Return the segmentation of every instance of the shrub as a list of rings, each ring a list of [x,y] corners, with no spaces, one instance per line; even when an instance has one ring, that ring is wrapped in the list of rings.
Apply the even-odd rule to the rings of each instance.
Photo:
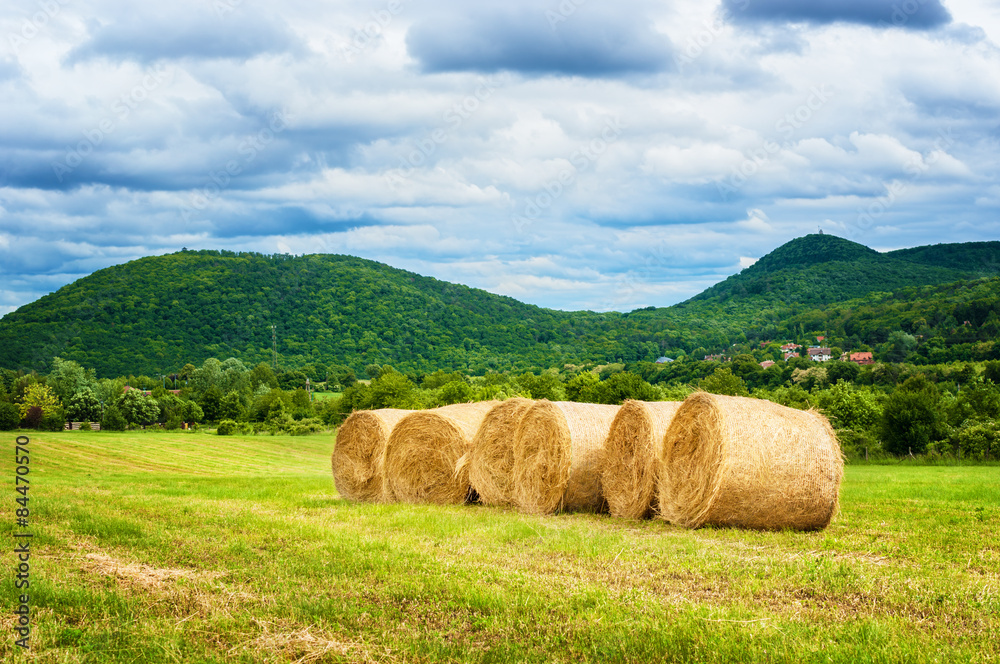
[[[699,385],[702,390],[715,394],[733,396],[749,396],[746,384],[741,378],[733,374],[730,368],[717,367],[713,374],[702,380]]]
[[[957,436],[958,445],[963,457],[977,460],[1000,459],[1000,424],[992,420],[986,420],[973,423],[960,429]]]
[[[0,402],[0,430],[9,431],[17,428],[21,419],[19,411],[15,405],[7,402]]]
[[[102,430],[115,431],[123,431],[127,428],[128,424],[118,407],[112,404],[106,408],[101,421],[101,426]]]
[[[223,436],[236,435],[241,431],[239,425],[235,420],[229,419],[224,419],[219,422],[217,429],[217,435]]]
[[[23,417],[24,427],[32,429],[37,429],[40,427],[44,414],[42,408],[38,406],[29,406],[25,411]]]
[[[64,412],[61,408],[44,414],[39,424],[39,429],[46,431],[60,431],[64,430],[66,421]]]
[[[293,423],[288,430],[289,434],[295,436],[306,435],[320,432],[324,430],[324,425],[319,419],[310,418]]]
[[[940,404],[940,396],[933,384],[929,383],[923,375],[908,378],[889,398],[884,409],[881,421],[881,432],[887,451],[893,454],[904,455],[910,452],[917,454],[923,453],[929,444],[943,439],[945,433]]]
[[[658,394],[650,384],[637,375],[629,372],[623,372],[614,374],[594,387],[595,402],[603,404],[621,404],[627,399],[633,399],[645,401],[652,401],[656,399]]]

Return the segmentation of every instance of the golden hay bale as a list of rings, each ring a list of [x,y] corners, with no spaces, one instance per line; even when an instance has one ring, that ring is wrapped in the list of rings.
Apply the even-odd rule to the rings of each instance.
[[[415,411],[395,409],[357,411],[351,414],[339,428],[331,461],[335,484],[339,493],[345,498],[356,501],[389,501],[392,497],[385,494],[384,458],[387,442],[394,426],[402,419]]]
[[[648,402],[626,400],[612,423],[605,447],[605,461],[601,478],[603,491],[612,516],[623,518],[640,519],[650,516],[655,508],[657,492],[658,469],[661,462],[663,438],[674,416],[680,407],[682,402]]]
[[[542,514],[563,510],[572,511],[601,511],[605,505],[600,483],[604,446],[611,424],[620,407],[615,406],[541,400],[535,403],[524,415],[518,425],[515,444],[514,477],[514,502],[523,511]]]
[[[488,402],[457,404],[411,414],[402,419],[392,431],[387,445],[385,467],[387,483],[392,494],[398,500],[414,503],[459,504],[466,501],[470,492],[467,468],[457,469],[457,463],[471,448],[473,438],[486,415],[499,402]]]
[[[840,483],[843,475],[843,459],[838,441],[826,418],[815,412],[792,409],[764,400],[697,393],[689,396],[675,416],[665,436],[659,485],[659,508],[661,518],[683,526],[695,528],[707,524],[772,530],[788,528],[804,530],[818,530],[827,527],[837,508]]]
[[[516,430],[521,418],[535,402],[529,399],[514,397],[502,402],[489,411],[473,440],[472,449],[457,465],[460,469],[467,463],[470,483],[484,505],[501,506],[510,505],[513,501],[513,478],[514,446]]]

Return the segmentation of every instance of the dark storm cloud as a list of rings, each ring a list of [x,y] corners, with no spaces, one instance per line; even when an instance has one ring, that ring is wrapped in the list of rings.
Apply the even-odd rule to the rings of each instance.
[[[734,21],[742,23],[796,23],[801,22],[821,25],[839,22],[853,23],[879,27],[896,27],[918,30],[925,30],[942,26],[951,22],[952,16],[939,0],[814,0],[806,2],[799,0],[723,0],[722,6]]]
[[[667,37],[654,31],[646,17],[636,11],[620,10],[612,12],[584,6],[577,11],[572,3],[562,3],[575,9],[571,12],[554,3],[549,9],[539,5],[489,6],[468,5],[448,14],[439,13],[416,22],[407,36],[409,53],[429,72],[458,71],[492,72],[506,70],[532,75],[554,74],[587,77],[606,77],[630,73],[647,73],[663,71],[673,64],[672,50]]]

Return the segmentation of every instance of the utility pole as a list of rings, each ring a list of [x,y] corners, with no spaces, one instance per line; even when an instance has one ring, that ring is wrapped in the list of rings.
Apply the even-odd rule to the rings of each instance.
[[[272,334],[272,360],[273,370],[277,373],[277,362],[276,339],[276,326],[272,324],[271,328]]]

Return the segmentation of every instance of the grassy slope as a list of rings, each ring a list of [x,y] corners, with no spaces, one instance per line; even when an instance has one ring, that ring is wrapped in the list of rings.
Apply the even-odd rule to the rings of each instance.
[[[39,434],[32,444],[32,511],[37,550],[32,569],[36,659],[55,662],[286,661],[754,661],[914,662],[997,661],[1000,649],[994,638],[1000,625],[1000,544],[1000,488],[996,468],[849,467],[842,493],[842,512],[823,533],[763,533],[708,529],[690,533],[658,522],[630,523],[587,514],[540,518],[488,508],[350,504],[336,496],[328,471],[332,437],[238,439],[196,434],[67,434]],[[7,482],[0,533],[10,541],[13,488]],[[0,589],[4,616],[11,616],[12,579],[5,573]],[[6,628],[0,658],[8,660],[13,643]],[[12,476],[12,457],[4,453],[2,473]]]

